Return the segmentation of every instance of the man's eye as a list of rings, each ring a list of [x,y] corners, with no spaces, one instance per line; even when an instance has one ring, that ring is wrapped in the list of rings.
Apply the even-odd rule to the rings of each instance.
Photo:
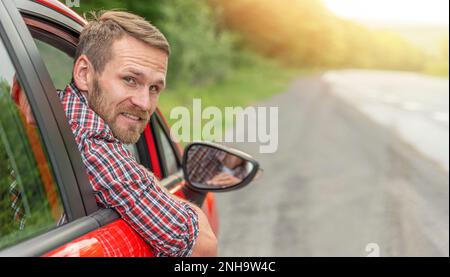
[[[125,77],[123,78],[127,84],[132,85],[134,85],[132,86],[136,85],[136,80],[132,77],[126,76],[128,77]]]
[[[149,91],[152,93],[158,93],[159,91],[158,86],[154,85],[152,85],[149,87]]]

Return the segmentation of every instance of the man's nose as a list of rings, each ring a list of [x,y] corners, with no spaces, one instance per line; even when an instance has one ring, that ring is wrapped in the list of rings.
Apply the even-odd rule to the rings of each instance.
[[[137,93],[132,96],[131,101],[134,105],[142,109],[142,110],[149,111],[151,110],[152,104],[151,96],[147,88],[148,87],[143,87],[142,89],[137,92],[139,93]]]

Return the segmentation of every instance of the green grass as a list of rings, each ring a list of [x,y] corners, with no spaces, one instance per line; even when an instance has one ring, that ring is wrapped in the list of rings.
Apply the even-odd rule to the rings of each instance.
[[[228,77],[224,80],[215,84],[199,87],[191,86],[184,84],[180,84],[175,88],[166,90],[160,95],[159,106],[170,127],[179,119],[170,119],[170,112],[174,107],[181,106],[188,108],[192,118],[192,107],[194,98],[201,99],[202,109],[209,106],[213,106],[217,107],[223,112],[225,107],[235,107],[239,106],[244,108],[257,102],[268,98],[276,94],[284,92],[292,81],[301,74],[307,74],[308,72],[295,69],[286,69],[274,63],[266,61],[261,61],[256,64],[243,66],[231,72]],[[215,122],[214,125],[222,126],[222,130],[232,126],[225,126],[225,120],[223,117],[222,122]],[[204,125],[206,121],[202,121],[202,126]]]
[[[202,99],[202,108],[209,106],[215,106],[219,108],[223,111],[224,107],[237,106],[246,107],[283,91],[286,90],[291,81],[300,74],[305,74],[299,70],[283,68],[276,64],[268,62],[265,63],[252,66],[248,65],[237,69],[230,73],[227,79],[215,84],[199,87],[191,86],[184,84],[179,84],[176,88],[166,90],[161,94],[159,102],[159,107],[169,123],[173,123],[169,116],[172,108],[178,106],[184,106],[191,110],[194,97]]]

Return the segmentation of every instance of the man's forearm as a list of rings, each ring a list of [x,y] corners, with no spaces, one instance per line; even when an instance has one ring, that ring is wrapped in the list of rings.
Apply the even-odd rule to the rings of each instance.
[[[217,256],[217,239],[215,235],[210,226],[209,221],[206,215],[201,208],[196,205],[195,204],[170,193],[165,187],[161,186],[158,181],[158,183],[161,187],[175,199],[187,204],[196,212],[198,216],[199,232],[196,243],[194,245],[192,256],[195,257]]]

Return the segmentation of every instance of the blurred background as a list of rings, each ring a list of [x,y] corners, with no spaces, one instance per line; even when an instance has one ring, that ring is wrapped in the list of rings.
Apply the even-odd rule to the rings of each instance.
[[[185,0],[158,1],[80,0],[80,6],[73,9],[79,13],[102,9],[123,9],[137,13],[152,22],[167,36],[172,48],[168,77],[168,88],[160,98],[160,107],[170,124],[169,111],[176,106],[192,107],[192,98],[202,98],[202,106],[256,106],[279,107],[278,150],[271,154],[260,154],[258,143],[236,143],[231,145],[254,155],[264,169],[264,175],[243,190],[216,195],[221,223],[219,238],[221,256],[449,256],[449,250],[449,23],[449,2],[445,0]]]

